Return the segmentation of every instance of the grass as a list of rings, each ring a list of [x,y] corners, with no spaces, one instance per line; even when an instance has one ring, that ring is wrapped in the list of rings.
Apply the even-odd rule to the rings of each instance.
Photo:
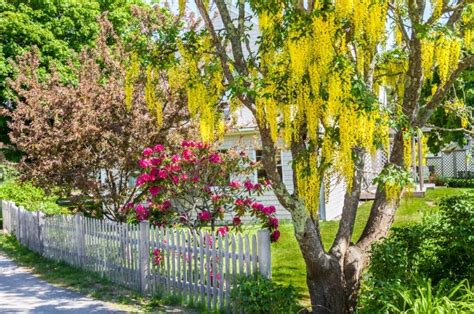
[[[272,276],[275,281],[282,284],[293,284],[302,295],[302,300],[303,304],[309,303],[309,296],[306,285],[306,277],[305,264],[293,233],[294,233],[293,227],[291,223],[287,222],[281,224],[280,230],[281,234],[280,240],[276,243],[272,245]],[[442,188],[440,189],[428,190],[424,198],[417,198],[407,197],[402,200],[399,208],[396,214],[393,226],[401,226],[418,222],[421,220],[423,213],[435,207],[440,199],[445,196],[456,195],[470,189],[448,188]],[[354,228],[353,241],[357,241],[362,232],[370,212],[372,201],[363,203],[359,208]],[[325,249],[329,248],[337,232],[338,225],[338,221],[321,222],[321,233]]]
[[[79,269],[62,262],[55,262],[36,253],[21,245],[13,236],[5,235],[0,232],[0,251],[14,260],[17,264],[27,268],[44,280],[51,284],[73,290],[92,298],[107,302],[113,303],[123,310],[130,312],[157,312],[178,311],[181,313],[197,313],[191,307],[195,308],[195,305],[189,305],[187,309],[181,306],[182,302],[178,302],[173,296],[143,297],[136,292],[111,282],[109,280],[101,278],[95,273]]]

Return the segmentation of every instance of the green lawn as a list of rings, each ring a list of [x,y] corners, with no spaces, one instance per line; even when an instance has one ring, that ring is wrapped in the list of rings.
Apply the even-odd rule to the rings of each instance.
[[[294,285],[302,293],[304,304],[308,299],[308,295],[305,279],[306,274],[304,262],[293,233],[293,227],[291,223],[287,222],[280,225],[281,237],[279,241],[272,245],[272,271],[273,279],[280,283]],[[442,189],[428,190],[424,198],[412,198],[408,197],[403,199],[398,210],[395,217],[394,226],[400,226],[420,221],[423,213],[435,207],[440,198],[461,193],[470,189],[450,188],[440,188]],[[371,202],[366,202],[360,206],[357,216],[354,231],[353,241],[356,241],[362,232],[370,211]],[[338,221],[321,222],[321,233],[325,247],[329,248],[337,231]]]

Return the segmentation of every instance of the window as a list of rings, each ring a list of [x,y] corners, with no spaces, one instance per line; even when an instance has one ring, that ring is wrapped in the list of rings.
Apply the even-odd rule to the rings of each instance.
[[[281,151],[277,151],[275,158],[276,157],[277,170],[281,179],[283,178],[282,173],[282,168]],[[265,180],[267,177],[266,173],[262,166],[260,166],[257,171],[257,181]],[[262,158],[262,150],[256,150],[256,160],[257,162],[261,162]]]

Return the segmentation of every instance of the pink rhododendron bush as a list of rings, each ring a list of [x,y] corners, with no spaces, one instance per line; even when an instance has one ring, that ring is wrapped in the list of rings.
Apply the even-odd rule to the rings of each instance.
[[[255,183],[248,177],[253,177],[254,172],[257,165],[242,152],[231,151],[223,152],[217,151],[207,144],[190,141],[184,141],[179,148],[169,148],[159,144],[153,147],[145,148],[139,163],[142,173],[138,176],[136,184],[140,192],[134,202],[127,205],[122,209],[128,213],[131,222],[148,221],[155,226],[185,226],[193,229],[208,228],[218,235],[224,235],[231,230],[241,231],[244,215],[251,217],[265,228],[269,229],[272,241],[277,241],[280,236],[275,206],[266,206],[256,201],[255,197],[261,194],[271,186],[266,182]]]

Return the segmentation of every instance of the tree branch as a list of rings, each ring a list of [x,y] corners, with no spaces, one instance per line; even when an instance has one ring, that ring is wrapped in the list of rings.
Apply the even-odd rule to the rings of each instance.
[[[351,190],[347,190],[344,199],[344,203],[343,210],[337,234],[330,250],[330,254],[340,258],[345,254],[350,243],[352,235],[359,203],[363,176],[365,152],[362,148],[355,147],[353,150],[356,157],[354,176]]]
[[[474,65],[474,55],[471,54],[460,61],[457,68],[453,71],[445,84],[439,87],[429,102],[422,108],[421,107],[420,113],[416,116],[416,120],[414,121],[414,125],[420,127],[424,126],[431,115],[432,111],[438,106],[445,97],[451,87],[460,74],[465,70],[473,65]]]
[[[245,63],[241,41],[241,33],[236,28],[232,21],[227,5],[224,0],[215,0],[218,9],[232,47],[232,52],[234,59],[235,65],[239,72],[245,75],[248,75],[248,71],[247,67]],[[239,9],[239,27],[240,25],[240,14],[245,14],[244,7],[241,6]]]
[[[463,132],[470,135],[474,136],[474,131],[464,128],[447,128],[439,127],[432,125],[427,125],[425,126],[434,130],[450,132]]]

